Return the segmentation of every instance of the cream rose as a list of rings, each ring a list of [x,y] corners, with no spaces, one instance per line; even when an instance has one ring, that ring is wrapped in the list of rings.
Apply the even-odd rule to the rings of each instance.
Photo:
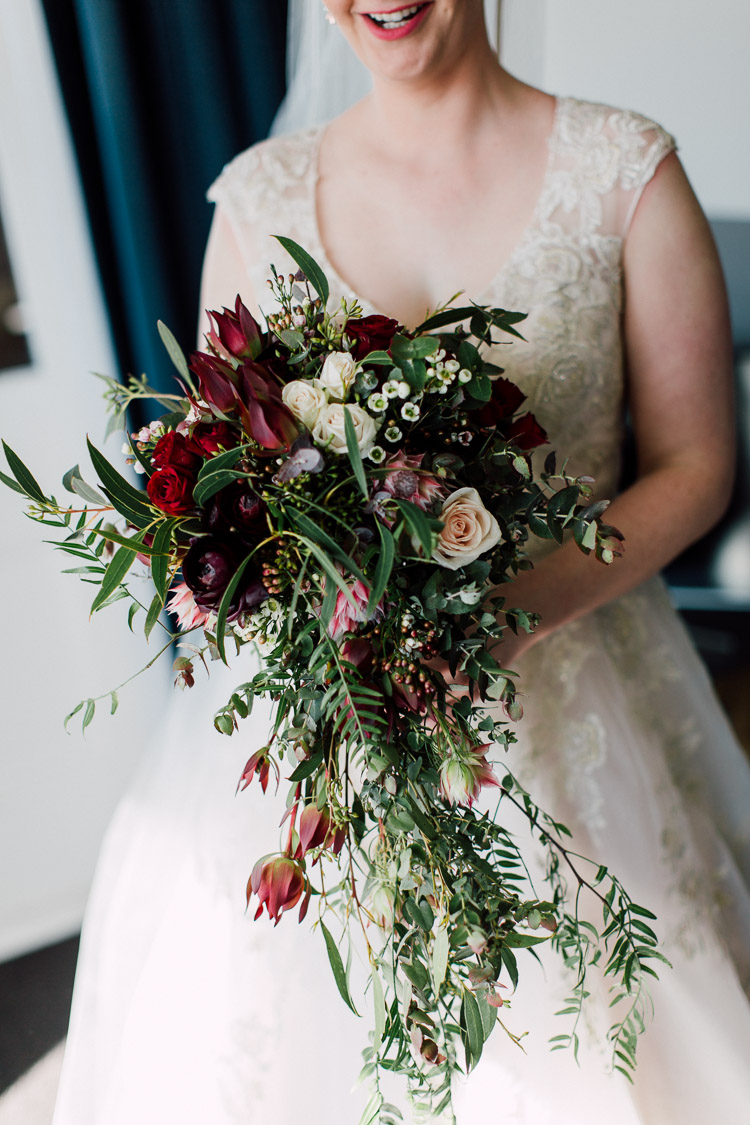
[[[310,430],[314,427],[320,411],[326,406],[327,400],[324,391],[307,381],[295,380],[285,385],[282,390],[282,400],[294,416]]]
[[[347,352],[333,352],[326,358],[320,375],[317,381],[319,386],[325,390],[330,398],[339,402],[344,400],[347,396],[349,388],[354,380],[356,372],[356,363],[352,355]]]
[[[345,411],[349,412],[354,428],[360,452],[364,456],[368,454],[374,443],[377,433],[376,423],[368,413],[357,405],[346,405],[339,403],[330,403],[319,412],[313,431],[313,437],[316,442],[337,454],[345,454],[347,450],[345,430]]]
[[[501,534],[496,518],[485,508],[476,488],[464,487],[453,492],[444,501],[440,517],[444,524],[432,557],[433,561],[450,569],[457,569],[472,562],[500,542]]]

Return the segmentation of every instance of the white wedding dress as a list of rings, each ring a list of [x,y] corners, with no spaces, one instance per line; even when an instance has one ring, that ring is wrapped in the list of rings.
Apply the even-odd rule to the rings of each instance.
[[[660,580],[656,579],[539,643],[520,663],[526,708],[511,761],[542,804],[572,828],[576,849],[611,866],[636,900],[654,909],[672,966],[653,987],[655,1017],[641,1044],[635,1086],[606,1071],[607,1008],[595,986],[578,1068],[570,1054],[548,1052],[547,1038],[568,1028],[563,1018],[553,1016],[568,983],[548,956],[544,973],[530,958],[523,965],[521,989],[503,1019],[517,1033],[528,1031],[525,1055],[497,1030],[477,1071],[455,1090],[459,1125],[698,1125],[750,1121],[750,1004],[743,989],[750,978],[750,771]],[[235,797],[236,781],[249,754],[265,741],[266,709],[261,706],[231,741],[211,734],[211,716],[246,669],[176,698],[162,733],[120,809],[106,841],[86,920],[67,1053],[54,1125],[356,1125],[367,1097],[363,1090],[351,1091],[367,1029],[339,1001],[320,937],[288,916],[276,928],[245,913],[244,884],[256,858],[277,848],[281,801],[256,787]],[[617,487],[623,420],[623,363],[620,332],[622,243],[642,190],[674,141],[637,114],[560,98],[542,194],[524,238],[477,300],[531,313],[523,329],[529,342],[501,348],[500,360],[573,468],[596,477],[599,494],[610,497]],[[231,163],[210,191],[233,225],[255,293],[262,293],[268,262],[289,267],[271,233],[296,238],[326,268],[335,297],[351,292],[326,259],[314,215],[319,128],[256,145]]]

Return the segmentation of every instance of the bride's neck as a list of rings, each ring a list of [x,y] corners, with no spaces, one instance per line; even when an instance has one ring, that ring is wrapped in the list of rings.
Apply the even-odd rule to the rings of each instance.
[[[479,57],[474,54],[465,56],[461,62],[447,70],[416,81],[398,81],[380,77],[374,79],[372,94],[360,105],[368,126],[393,150],[402,146],[413,153],[415,142],[439,145],[441,150],[455,151],[480,132],[484,121],[497,120],[497,113],[511,101],[516,81],[501,68],[489,44]]]

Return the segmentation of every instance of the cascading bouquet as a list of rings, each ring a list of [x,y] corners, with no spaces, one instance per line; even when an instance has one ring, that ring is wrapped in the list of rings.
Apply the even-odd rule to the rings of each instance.
[[[60,548],[78,557],[83,579],[99,584],[92,611],[129,597],[129,625],[142,609],[147,637],[158,623],[169,634],[162,652],[200,629],[204,639],[174,663],[180,684],[192,685],[197,659],[234,657],[249,643],[262,652],[262,669],[236,689],[214,719],[218,730],[231,735],[259,696],[274,702],[268,743],[254,750],[239,781],[242,788],[284,778],[289,787],[279,852],[258,858],[247,885],[248,903],[276,921],[298,905],[301,920],[313,902],[339,992],[353,1010],[346,944],[367,950],[374,1021],[363,1073],[373,1086],[362,1123],[402,1118],[379,1092],[383,1068],[407,1074],[411,1099],[426,1114],[450,1113],[452,1076],[462,1055],[467,1070],[475,1066],[518,977],[517,953],[547,941],[573,970],[569,1029],[553,1046],[577,1048],[576,1026],[586,994],[586,968],[600,960],[613,981],[613,1065],[630,1077],[648,1002],[643,982],[658,954],[648,910],[633,903],[615,876],[564,847],[567,830],[540,810],[512,774],[491,762],[515,737],[509,725],[522,717],[513,675],[496,654],[506,630],[533,629],[534,616],[505,603],[502,585],[530,563],[523,551],[530,535],[562,542],[566,534],[607,564],[619,553],[621,535],[601,522],[607,502],[591,502],[590,479],[569,477],[550,453],[540,471],[531,453],[548,440],[516,387],[483,357],[496,329],[516,337],[521,314],[476,305],[443,308],[413,331],[344,301],[330,313],[327,278],[301,246],[280,237],[301,272],[268,281],[278,307],[263,332],[238,297],[234,311],[212,312],[206,350],[186,360],[167,328],[159,327],[183,383],[180,395],[159,396],[143,378],[107,384],[116,427],[133,399],[153,397],[169,412],[131,437],[125,453],[147,477],[145,493],[134,487],[89,443],[101,491],[72,469],[63,483],[87,503],[75,511],[46,496],[22,461],[5,446],[12,476],[2,480],[32,500],[31,517],[65,532]],[[501,822],[504,804],[520,808],[546,857],[547,898],[538,897],[518,840]],[[566,882],[597,897],[604,917],[601,933],[570,904]],[[138,559],[148,564],[156,593],[142,604],[130,571]],[[498,808],[493,817],[474,806],[484,788],[495,790]],[[98,702],[90,698],[75,708],[87,726]],[[327,910],[336,918],[341,941],[326,926]],[[173,633],[163,619],[165,606],[180,624]]]

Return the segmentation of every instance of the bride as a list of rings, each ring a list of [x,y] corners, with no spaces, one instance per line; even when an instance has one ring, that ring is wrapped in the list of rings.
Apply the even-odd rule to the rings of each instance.
[[[520,670],[527,701],[513,763],[543,805],[573,829],[576,849],[611,865],[635,899],[654,908],[672,967],[653,988],[655,1018],[641,1041],[635,1085],[606,1072],[606,1002],[594,987],[578,1060],[547,1048],[569,983],[554,962],[529,963],[504,1021],[524,1039],[525,1052],[496,1031],[476,1072],[455,1091],[459,1125],[496,1121],[509,1125],[695,1125],[739,1119],[750,1103],[750,1006],[742,986],[749,981],[750,774],[656,572],[715,522],[727,502],[732,470],[731,363],[726,297],[710,232],[666,132],[640,115],[532,90],[502,69],[488,43],[481,0],[328,0],[329,15],[373,76],[373,92],[329,124],[265,142],[236,157],[210,190],[217,207],[204,267],[203,308],[229,305],[238,291],[249,305],[271,311],[263,283],[270,263],[290,268],[272,234],[285,234],[305,246],[326,270],[335,298],[357,294],[366,314],[384,313],[409,325],[461,289],[476,301],[528,312],[524,342],[497,346],[493,357],[526,392],[529,404],[576,472],[594,475],[600,496],[616,495],[626,405],[638,445],[638,478],[611,504],[611,520],[626,534],[626,556],[607,569],[569,548],[535,552],[535,567],[514,583],[513,602],[542,613],[540,630],[505,643],[504,662]],[[355,1125],[365,1101],[350,1089],[366,1034],[337,998],[320,939],[286,922],[274,930],[244,915],[243,887],[252,861],[275,846],[280,810],[271,796],[232,794],[247,753],[263,741],[266,714],[254,714],[231,743],[208,734],[210,705],[197,691],[177,707],[108,835],[89,909],[55,1125],[232,1125],[305,1121]],[[217,706],[234,685],[214,674]]]

